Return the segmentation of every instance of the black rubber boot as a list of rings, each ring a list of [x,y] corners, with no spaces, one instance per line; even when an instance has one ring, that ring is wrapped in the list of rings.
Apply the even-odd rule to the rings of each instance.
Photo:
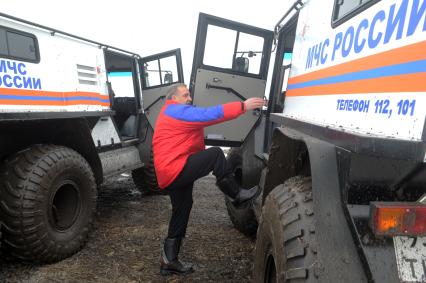
[[[232,175],[229,175],[217,181],[217,185],[222,192],[228,197],[229,197],[231,201],[234,205],[238,205],[248,201],[252,199],[257,195],[259,188],[258,186],[255,186],[250,189],[245,189],[240,187]]]
[[[167,238],[164,243],[161,255],[160,266],[160,275],[166,276],[174,274],[183,275],[191,273],[194,271],[192,264],[186,264],[178,260],[178,256],[182,240],[181,238]]]

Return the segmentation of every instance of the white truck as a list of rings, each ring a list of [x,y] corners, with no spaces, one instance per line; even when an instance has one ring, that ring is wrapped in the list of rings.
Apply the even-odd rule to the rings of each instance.
[[[0,13],[0,157],[1,161],[0,178],[0,226],[3,255],[29,262],[53,262],[64,258],[80,250],[86,241],[92,225],[96,208],[97,189],[106,177],[132,170],[136,185],[145,192],[155,190],[156,186],[146,186],[155,182],[152,166],[151,148],[152,126],[160,108],[161,95],[171,83],[184,82],[179,49],[143,58],[137,54]]]
[[[267,110],[233,121],[206,129],[206,143],[234,147],[228,157],[243,186],[261,185],[263,195],[252,203],[237,207],[227,201],[228,212],[236,228],[248,235],[256,235],[253,282],[426,282],[426,34],[426,0],[299,0],[293,1],[273,32],[204,14],[200,15],[191,82],[194,104],[210,105],[260,94],[264,92],[272,42],[276,53]],[[220,48],[213,44],[220,38]]]

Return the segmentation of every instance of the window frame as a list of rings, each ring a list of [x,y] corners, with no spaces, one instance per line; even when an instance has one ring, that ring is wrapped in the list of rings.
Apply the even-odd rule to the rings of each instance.
[[[9,59],[26,62],[35,63],[40,63],[40,52],[39,45],[37,37],[33,34],[19,30],[0,25],[0,29],[1,29],[5,30],[6,34],[6,42],[8,55],[0,53],[0,58],[4,58]],[[10,55],[9,44],[7,34],[7,32],[9,32],[24,36],[29,38],[33,40],[34,44],[35,52],[35,60],[22,57]]]
[[[163,87],[182,82],[183,84],[183,73],[181,61],[181,56],[180,51],[179,49],[176,49],[172,50],[157,54],[146,57],[140,59],[140,69],[142,86],[142,90],[146,90],[158,88]],[[147,86],[146,84],[146,80],[144,76],[144,63],[152,61],[157,61],[159,65],[159,71],[161,71],[161,64],[160,60],[169,57],[170,57],[174,56],[176,61],[176,68],[178,77],[176,82],[169,83],[165,84],[160,74],[160,82],[162,82],[158,85],[152,86]]]
[[[381,1],[382,0],[372,0],[360,5],[345,15],[338,19],[336,19],[337,14],[338,10],[338,2],[341,0],[335,0],[333,5],[333,9],[331,19],[331,24],[332,28],[335,28],[359,14],[366,10],[375,4]]]
[[[196,41],[193,65],[191,75],[191,84],[197,69],[201,69],[213,71],[246,77],[262,79],[266,80],[270,56],[270,51],[272,46],[273,34],[271,31],[256,27],[254,27],[244,24],[206,14],[200,12]],[[261,64],[260,65],[259,74],[256,74],[241,72],[235,70],[207,65],[204,64],[205,47],[208,29],[208,25],[211,25],[235,31],[261,37],[264,41],[263,43]]]
[[[235,28],[227,27],[209,23],[207,26],[207,31],[205,39],[205,43],[203,51],[203,56],[201,61],[201,65],[206,69],[210,69],[210,68],[218,70],[222,72],[230,71],[240,75],[247,76],[259,77],[261,76],[264,53],[266,52],[267,48],[265,48],[265,44],[266,38],[258,34],[251,33]],[[209,41],[207,41],[208,37],[208,27],[211,26],[222,28],[236,32],[235,36],[235,40],[233,54],[232,67],[228,68],[211,65],[204,62],[206,54],[205,52],[206,46]],[[257,73],[243,72],[235,70],[234,67],[235,61],[237,57],[237,53],[242,53],[238,50],[240,47],[240,37],[242,33],[248,35],[257,37],[263,40],[260,62],[259,67]]]

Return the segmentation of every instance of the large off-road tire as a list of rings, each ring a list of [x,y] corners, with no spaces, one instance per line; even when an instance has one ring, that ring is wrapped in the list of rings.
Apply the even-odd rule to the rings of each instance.
[[[58,261],[70,256],[80,250],[86,242],[91,229],[96,210],[97,194],[96,185],[93,173],[89,164],[82,156],[72,149],[61,146],[47,145],[36,145],[17,153],[6,161],[0,172],[0,216],[3,221],[2,234],[2,249],[11,257],[28,262],[46,263]]]
[[[145,166],[132,171],[132,178],[135,185],[138,190],[142,193],[147,195],[150,194],[162,194],[163,192],[158,185],[158,183],[155,171],[153,158],[153,154],[152,149],[150,155],[150,160],[148,166]]]
[[[235,206],[229,199],[225,197],[226,206],[227,208],[228,214],[235,228],[246,236],[253,237],[256,235],[258,224],[255,212],[255,208],[252,200],[241,205]],[[241,186],[242,180],[242,154],[240,148],[231,148],[227,156],[228,165],[229,164],[233,170],[235,178]]]
[[[317,247],[316,242],[313,212],[313,205],[311,183],[311,177],[304,177],[298,176],[289,179],[282,185],[277,186],[267,197],[263,206],[262,213],[260,218],[255,249],[254,269],[253,274],[254,282],[317,282],[316,272],[317,270]]]

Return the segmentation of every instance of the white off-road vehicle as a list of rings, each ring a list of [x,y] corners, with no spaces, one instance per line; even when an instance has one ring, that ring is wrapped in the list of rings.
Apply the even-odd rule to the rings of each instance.
[[[86,241],[93,222],[97,199],[97,189],[106,177],[132,170],[135,184],[146,193],[158,189],[152,167],[151,145],[152,129],[167,87],[173,83],[184,82],[179,49],[143,58],[136,54],[0,13],[0,157],[1,161],[0,180],[0,208],[1,242],[4,255],[32,262],[50,262],[60,260],[80,250]]]

